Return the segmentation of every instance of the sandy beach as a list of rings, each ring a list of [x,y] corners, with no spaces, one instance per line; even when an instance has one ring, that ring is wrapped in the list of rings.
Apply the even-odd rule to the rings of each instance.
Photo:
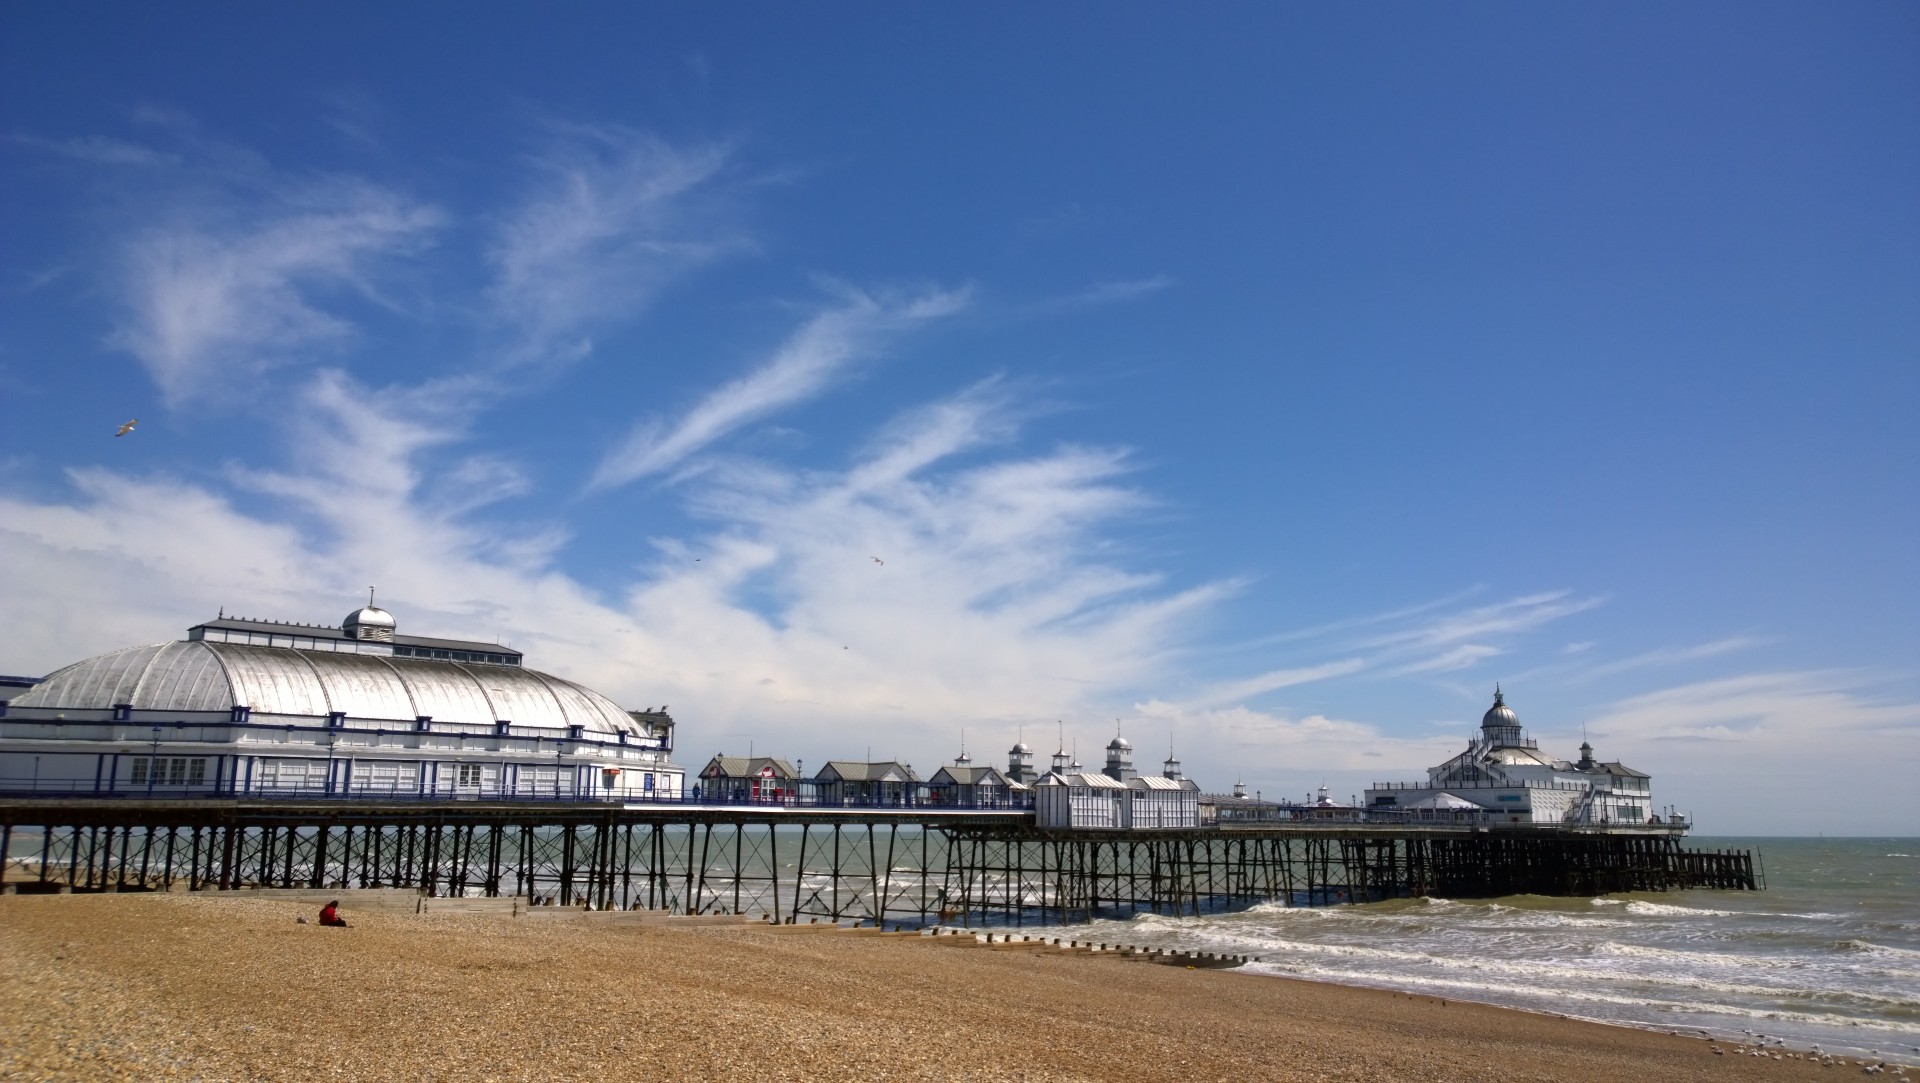
[[[1830,1078],[1862,1069],[1741,1055],[1718,1043],[1416,996],[1022,946],[988,948],[960,940],[734,926],[676,927],[482,915],[344,910],[354,927],[340,931],[296,922],[314,906],[269,898],[168,895],[0,896],[0,1076],[10,1079],[393,1080],[825,1079],[1636,1081]]]

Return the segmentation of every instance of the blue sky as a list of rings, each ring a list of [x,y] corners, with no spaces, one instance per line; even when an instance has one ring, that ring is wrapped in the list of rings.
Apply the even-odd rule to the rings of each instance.
[[[744,6],[718,12],[577,4],[562,18],[502,4],[463,10],[8,6],[0,16],[0,396],[0,565],[8,569],[0,671],[37,672],[227,612],[331,622],[372,582],[409,632],[510,638],[542,666],[681,719],[684,759],[753,748],[806,759],[902,755],[929,770],[959,747],[993,760],[1019,733],[1048,753],[1060,724],[1090,761],[1118,723],[1152,763],[1171,739],[1202,783],[1293,794],[1411,776],[1461,745],[1500,680],[1532,733],[1565,755],[1585,732],[1715,832],[1920,832],[1920,561],[1920,357],[1920,16],[1909,4],[1836,5],[1073,6]]]

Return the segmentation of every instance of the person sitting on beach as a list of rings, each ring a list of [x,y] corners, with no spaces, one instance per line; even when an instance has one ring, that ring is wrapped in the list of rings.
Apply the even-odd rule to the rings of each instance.
[[[326,904],[319,913],[319,922],[320,926],[343,927],[348,927],[347,923],[339,916],[337,910],[339,900],[333,900]]]

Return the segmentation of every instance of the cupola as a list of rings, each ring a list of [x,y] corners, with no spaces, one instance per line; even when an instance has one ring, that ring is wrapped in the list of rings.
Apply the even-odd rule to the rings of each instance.
[[[393,642],[397,623],[389,612],[374,605],[374,592],[370,587],[368,604],[347,616],[342,625],[342,629],[349,639],[370,641]]]

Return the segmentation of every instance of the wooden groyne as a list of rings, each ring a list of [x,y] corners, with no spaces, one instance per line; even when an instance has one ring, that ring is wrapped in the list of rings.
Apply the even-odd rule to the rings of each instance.
[[[1756,889],[1750,853],[1686,851],[1675,832],[1345,824],[1297,824],[1159,831],[1041,831],[1028,819],[998,815],[932,817],[910,810],[880,814],[545,806],[152,803],[0,802],[5,888],[21,892],[365,888],[403,888],[447,898],[520,898],[543,904],[698,915],[752,915],[783,923],[811,919],[980,923],[1083,920],[1115,910],[1191,914],[1266,901],[1313,907],[1413,896],[1469,898],[1524,894],[1575,896],[1697,888]]]

